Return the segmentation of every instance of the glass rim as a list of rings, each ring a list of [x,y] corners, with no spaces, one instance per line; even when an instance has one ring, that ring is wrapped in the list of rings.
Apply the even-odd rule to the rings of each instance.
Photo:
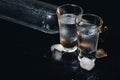
[[[100,27],[101,28],[103,24],[103,21],[101,17],[95,14],[89,13],[85,13],[87,14],[83,14],[82,17],[85,16],[92,16],[98,18],[100,22],[98,27]],[[83,17],[82,19],[84,19]]]
[[[81,6],[73,4],[71,4],[67,3],[69,4],[64,4],[57,7],[57,12],[56,13],[60,15],[59,9],[66,6],[71,6],[79,8],[81,11],[81,15],[83,15],[83,8]]]

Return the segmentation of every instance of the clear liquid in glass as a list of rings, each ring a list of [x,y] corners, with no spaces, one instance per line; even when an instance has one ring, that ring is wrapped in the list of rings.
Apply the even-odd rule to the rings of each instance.
[[[98,40],[99,36],[99,31],[98,33],[97,25],[92,24],[88,23],[83,23],[79,25],[78,28],[78,47],[82,50],[82,54],[86,56],[90,55],[91,57],[93,53],[94,55],[97,49]]]
[[[59,28],[60,30],[60,42],[63,46],[63,47],[67,48],[71,48],[71,49],[76,47],[76,50],[77,48],[76,44],[77,46],[77,34],[76,29],[77,31],[75,23],[75,16],[77,15],[71,14],[63,14],[60,18],[59,22],[60,24]]]

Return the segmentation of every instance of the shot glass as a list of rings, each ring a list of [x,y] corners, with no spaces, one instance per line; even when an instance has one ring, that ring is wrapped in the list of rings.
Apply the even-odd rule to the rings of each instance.
[[[60,44],[64,47],[64,51],[67,52],[75,52],[73,51],[77,50],[77,38],[78,40],[77,33],[77,28],[75,22],[76,17],[80,16],[79,17],[79,19],[82,17],[83,11],[81,7],[77,5],[71,4],[64,4],[60,6],[57,8],[57,13],[59,26],[60,40]]]
[[[96,54],[98,43],[99,37],[100,31],[101,33],[101,29],[103,22],[103,20],[101,19],[102,18],[94,14],[83,14],[82,19],[78,17],[76,19],[77,32],[78,36],[78,43],[79,55],[78,57],[81,62],[81,64],[80,62],[81,66],[89,70],[90,70],[94,67],[95,63],[94,62],[96,58],[95,54]],[[82,61],[83,59],[83,63]]]

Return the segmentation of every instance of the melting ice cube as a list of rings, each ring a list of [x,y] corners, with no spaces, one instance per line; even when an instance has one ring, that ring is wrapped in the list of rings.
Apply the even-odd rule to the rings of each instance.
[[[95,60],[87,58],[88,57],[84,57],[82,58],[78,57],[78,60],[79,58],[81,68],[85,69],[85,70],[89,71],[93,69],[95,65]]]
[[[73,14],[65,14],[61,16],[61,23],[64,24],[75,24],[75,15]]]
[[[61,61],[62,57],[63,52],[62,54],[62,52],[64,49],[62,45],[60,44],[55,44],[51,46],[52,55],[53,59],[55,59],[57,61]]]
[[[98,32],[97,26],[93,24],[87,23],[83,23],[79,26],[78,27],[78,33],[80,33],[81,37],[86,38],[93,37],[91,36],[96,36]]]

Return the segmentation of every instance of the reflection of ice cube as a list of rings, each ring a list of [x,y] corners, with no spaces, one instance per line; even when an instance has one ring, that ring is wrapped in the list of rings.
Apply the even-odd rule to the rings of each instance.
[[[69,33],[68,29],[65,28],[65,27],[61,27],[63,28],[61,31],[62,35],[64,35],[64,36],[68,34]]]

